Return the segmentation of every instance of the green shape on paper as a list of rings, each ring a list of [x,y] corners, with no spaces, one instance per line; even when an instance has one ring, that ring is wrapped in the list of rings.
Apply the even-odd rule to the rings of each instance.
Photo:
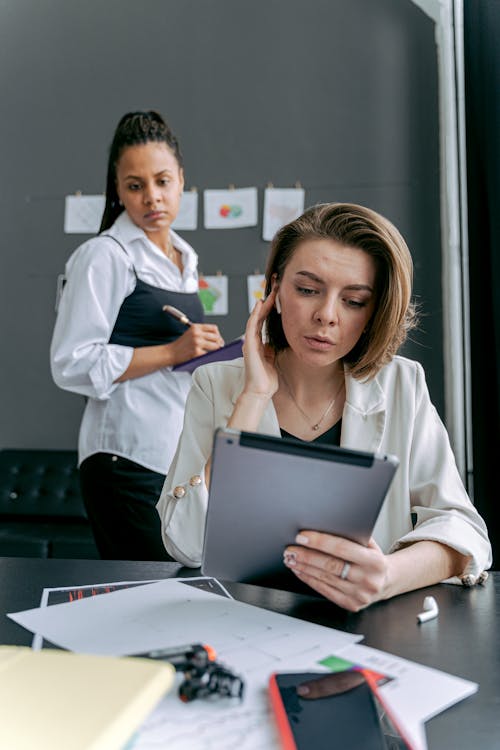
[[[326,667],[333,672],[340,672],[349,670],[353,667],[352,663],[341,658],[333,655],[320,660],[318,663]]]
[[[220,295],[210,288],[206,288],[204,289],[200,289],[198,293],[205,312],[208,313],[212,312],[215,304],[219,296]]]

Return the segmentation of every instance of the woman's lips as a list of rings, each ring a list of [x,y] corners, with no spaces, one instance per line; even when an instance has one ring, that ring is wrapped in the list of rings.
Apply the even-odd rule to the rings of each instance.
[[[155,212],[150,212],[146,214],[144,218],[149,220],[153,220],[161,218],[165,215],[165,213],[161,211],[153,211]]]
[[[309,336],[304,337],[309,346],[315,349],[320,350],[327,350],[336,345],[328,338]]]

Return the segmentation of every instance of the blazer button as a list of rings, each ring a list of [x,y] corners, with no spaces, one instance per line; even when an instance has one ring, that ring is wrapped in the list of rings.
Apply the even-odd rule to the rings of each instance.
[[[190,478],[189,482],[191,486],[196,487],[194,486],[199,486],[202,482],[202,480],[200,476],[199,475],[195,475]]]
[[[476,578],[471,574],[467,574],[463,576],[462,575],[461,581],[463,586],[467,587],[471,587],[475,585],[476,581]]]
[[[173,491],[173,494],[176,499],[180,499],[184,497],[186,493],[185,487],[181,486],[176,486]]]

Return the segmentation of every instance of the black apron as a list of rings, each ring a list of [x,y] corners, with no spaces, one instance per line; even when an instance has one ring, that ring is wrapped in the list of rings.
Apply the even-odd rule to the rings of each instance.
[[[197,292],[190,293],[170,291],[148,284],[137,277],[134,267],[134,273],[136,277],[136,285],[133,291],[124,300],[121,306],[108,343],[123,345],[136,348],[146,346],[166,344],[173,342],[187,330],[185,325],[168,313],[163,311],[163,305],[171,305],[183,312],[192,322],[199,323],[204,322],[204,310]],[[126,254],[125,248],[112,235],[100,235],[111,238],[117,242]]]

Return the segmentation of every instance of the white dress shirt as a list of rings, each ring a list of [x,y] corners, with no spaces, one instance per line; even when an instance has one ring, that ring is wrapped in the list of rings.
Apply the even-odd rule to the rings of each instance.
[[[462,575],[471,575],[475,581],[480,573],[491,566],[491,548],[485,524],[468,497],[458,472],[446,430],[431,402],[422,366],[417,362],[397,356],[367,383],[355,380],[346,372],[346,400],[342,418],[341,447],[397,455],[400,463],[376,523],[373,536],[384,552],[389,553],[407,544],[421,540],[430,540],[446,544],[470,559]],[[187,401],[184,428],[157,507],[162,521],[162,534],[166,550],[184,565],[197,567],[201,560],[208,493],[205,481],[204,467],[211,453],[214,428],[226,426],[245,381],[243,359],[203,366],[194,371],[192,388]],[[280,429],[274,405],[271,400],[263,415],[257,431],[264,434],[280,436]],[[286,476],[281,487],[272,488],[276,492],[286,492]],[[412,524],[412,514],[416,515],[416,524]],[[460,583],[459,577],[451,582]]]
[[[116,238],[125,248],[126,252],[112,239],[100,236],[88,240],[75,250],[66,264],[66,282],[59,307],[50,352],[52,377],[60,388],[88,397],[80,429],[78,448],[79,463],[93,454],[101,452],[112,453],[129,459],[151,470],[165,474],[173,456],[182,427],[185,400],[191,384],[190,374],[163,368],[145,376],[116,383],[117,379],[129,366],[134,351],[132,347],[108,343],[122,303],[135,288],[136,276],[150,285],[176,292],[196,292],[198,288],[197,255],[187,242],[171,230],[170,234],[174,245],[182,253],[183,273],[179,270],[129,217],[125,210],[106,233]]]

